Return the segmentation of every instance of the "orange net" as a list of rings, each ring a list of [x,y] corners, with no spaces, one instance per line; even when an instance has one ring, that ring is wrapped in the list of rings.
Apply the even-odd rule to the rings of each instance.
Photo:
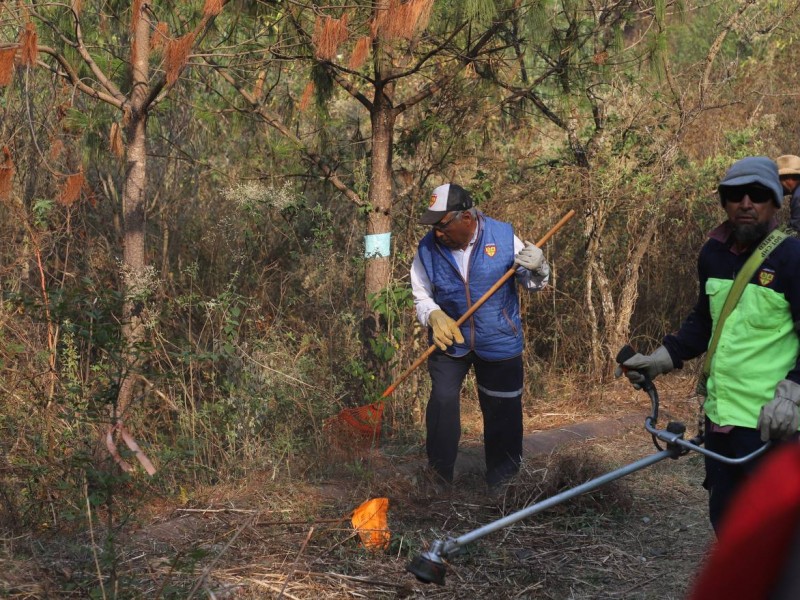
[[[343,409],[340,413],[326,420],[324,428],[331,442],[340,447],[354,449],[352,447],[368,445],[377,441],[380,437],[382,418],[385,403],[380,401],[374,403],[357,407]]]

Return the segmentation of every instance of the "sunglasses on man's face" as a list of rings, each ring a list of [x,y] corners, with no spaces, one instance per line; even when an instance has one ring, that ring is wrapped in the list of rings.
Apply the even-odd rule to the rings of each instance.
[[[445,221],[441,221],[437,223],[432,226],[433,229],[440,232],[444,231],[454,222],[458,220],[460,216],[460,212],[456,212],[449,220]]]
[[[720,192],[723,203],[731,202],[738,203],[742,201],[745,195],[749,197],[751,202],[758,204],[766,203],[774,200],[774,196],[772,191],[765,188],[753,186],[743,186],[741,187],[733,187],[727,188],[723,187]]]

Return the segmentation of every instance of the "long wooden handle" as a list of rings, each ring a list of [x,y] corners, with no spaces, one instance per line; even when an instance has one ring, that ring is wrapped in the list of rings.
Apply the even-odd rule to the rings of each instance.
[[[514,265],[488,290],[456,321],[456,325],[460,326],[510,278],[515,274],[518,267]],[[392,394],[396,387],[403,381],[431,355],[436,349],[436,345],[431,345],[420,357],[397,378],[381,395],[381,399],[387,397]],[[541,247],[575,215],[575,211],[571,210],[536,243],[536,247]]]

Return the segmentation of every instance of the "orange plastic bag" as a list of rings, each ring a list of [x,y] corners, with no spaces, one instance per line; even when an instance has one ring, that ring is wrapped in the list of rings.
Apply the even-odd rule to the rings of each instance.
[[[368,500],[354,510],[351,520],[353,527],[357,530],[362,542],[367,549],[376,551],[388,549],[390,534],[387,523],[387,516],[389,503],[388,498],[382,497]]]

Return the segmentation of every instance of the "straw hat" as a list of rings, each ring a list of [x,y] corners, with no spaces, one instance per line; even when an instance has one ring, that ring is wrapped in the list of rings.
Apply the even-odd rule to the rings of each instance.
[[[776,161],[779,169],[779,175],[800,175],[800,157],[793,155],[785,155],[778,157]]]

